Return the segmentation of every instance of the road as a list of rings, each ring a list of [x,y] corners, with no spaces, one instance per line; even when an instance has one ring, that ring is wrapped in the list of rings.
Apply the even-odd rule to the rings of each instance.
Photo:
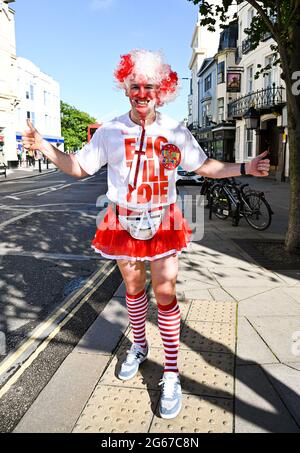
[[[91,249],[90,244],[95,232],[97,213],[102,209],[96,206],[97,199],[107,191],[106,169],[102,169],[97,175],[81,180],[76,180],[58,171],[41,177],[29,178],[0,184],[0,331],[5,337],[5,346],[2,341],[0,353],[2,360],[23,342],[38,325],[62,306],[67,296],[83,285],[94,272],[106,263]]]

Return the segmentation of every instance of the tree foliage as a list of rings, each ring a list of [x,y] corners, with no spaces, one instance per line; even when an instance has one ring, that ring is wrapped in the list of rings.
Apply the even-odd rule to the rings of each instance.
[[[73,106],[61,101],[61,118],[62,134],[65,140],[65,147],[67,151],[74,151],[80,149],[87,140],[87,130],[89,124],[96,123],[96,119],[88,114],[77,109]]]

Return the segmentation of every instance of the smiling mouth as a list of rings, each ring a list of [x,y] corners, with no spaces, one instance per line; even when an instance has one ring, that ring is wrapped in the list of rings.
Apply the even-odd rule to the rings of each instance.
[[[149,104],[150,100],[143,101],[137,100],[135,100],[135,104],[138,106],[147,106]]]

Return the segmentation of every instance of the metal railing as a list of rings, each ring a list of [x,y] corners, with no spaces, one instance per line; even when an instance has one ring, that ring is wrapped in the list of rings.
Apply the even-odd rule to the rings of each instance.
[[[258,90],[247,95],[239,98],[232,102],[228,104],[228,115],[229,119],[234,118],[242,117],[251,106],[255,107],[257,109],[267,109],[285,104],[285,99],[284,94],[285,88],[281,86],[279,87],[274,84],[272,85],[274,86],[259,90]]]

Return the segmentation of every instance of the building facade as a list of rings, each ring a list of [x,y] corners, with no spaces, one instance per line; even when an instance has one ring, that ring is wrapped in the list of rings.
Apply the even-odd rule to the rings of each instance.
[[[198,88],[198,73],[203,63],[205,58],[215,54],[218,47],[219,33],[219,29],[217,26],[217,32],[213,33],[209,31],[204,27],[200,25],[200,14],[198,14],[198,20],[193,35],[191,43],[192,55],[189,66],[191,77],[190,93],[188,100],[188,127],[191,129],[197,129],[199,121]]]
[[[236,121],[236,162],[248,161],[264,150],[269,149],[270,153],[271,169],[270,174],[288,176],[289,172],[288,163],[288,145],[285,138],[287,134],[287,116],[285,83],[280,78],[280,66],[272,66],[273,60],[271,46],[274,42],[269,33],[267,33],[256,49],[252,51],[249,40],[244,30],[249,27],[256,11],[247,1],[239,5],[238,15],[239,27],[236,63],[244,69],[241,75],[241,96],[229,104],[228,117]],[[259,117],[257,130],[247,129],[244,116],[250,107],[254,107]],[[271,66],[265,77],[261,75],[257,80],[254,75],[258,70],[258,63],[263,67]]]
[[[44,73],[34,64],[25,58],[17,57],[17,81],[18,97],[20,101],[15,112],[16,136],[17,143],[21,143],[21,134],[26,126],[26,120],[29,119],[44,137],[46,139],[62,150],[64,149],[64,141],[61,135],[60,102],[60,88],[58,82],[48,75]]]
[[[271,169],[270,174],[278,179],[289,176],[289,155],[287,135],[287,116],[285,84],[281,78],[280,66],[273,66],[273,59],[271,47],[274,41],[269,33],[265,35],[257,48],[253,51],[247,35],[244,30],[250,26],[256,11],[246,0],[237,6],[237,19],[230,22],[228,26],[220,33],[218,52],[208,55],[204,66],[198,71],[198,96],[193,95],[193,102],[198,101],[198,127],[190,128],[197,139],[211,157],[222,160],[234,162],[247,162],[264,150],[268,149],[270,153]],[[215,76],[211,74],[211,80],[216,83],[211,87],[211,99],[201,87],[206,86],[203,78],[207,77],[205,66],[209,60],[212,66],[212,58],[215,63]],[[258,123],[256,129],[247,129],[245,115],[252,106],[258,118]],[[265,76],[260,75],[256,80],[255,74],[259,70],[258,65],[270,67]]]
[[[16,73],[16,53],[15,30],[15,21],[14,12],[9,5],[14,0],[1,0],[0,3],[0,87],[0,164],[7,164],[10,159],[16,159],[15,108],[19,102],[17,94]]]
[[[235,98],[240,90],[240,69],[235,64],[235,58],[237,39],[237,21],[232,21],[222,32],[219,37],[219,44],[217,53],[212,57],[205,60],[198,74],[199,92],[199,97],[198,101],[199,109],[199,125],[198,130],[193,132],[199,142],[209,157],[229,162],[234,162],[235,123],[227,119],[228,113],[227,104]]]

